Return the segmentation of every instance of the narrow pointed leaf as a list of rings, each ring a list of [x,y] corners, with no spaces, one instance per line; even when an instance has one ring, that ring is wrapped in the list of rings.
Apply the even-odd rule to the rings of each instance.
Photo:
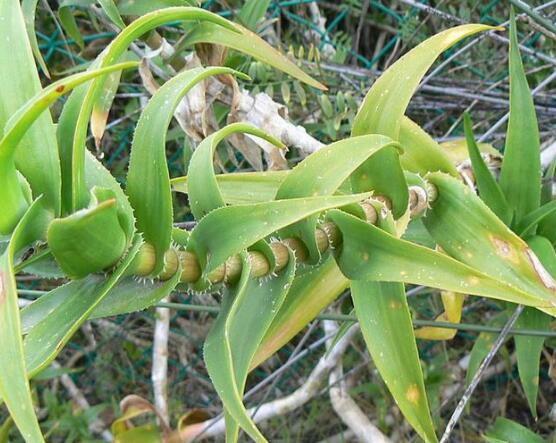
[[[21,333],[21,329],[17,290],[14,272],[14,255],[26,244],[25,240],[27,227],[40,210],[40,204],[37,200],[25,214],[17,226],[10,240],[8,247],[0,257],[0,347],[2,351],[0,355],[0,397],[5,403],[12,418],[26,441],[44,442],[34,411],[34,407],[28,382]]]
[[[506,225],[510,224],[512,217],[512,212],[507,203],[505,197],[498,184],[485,163],[482,157],[474,137],[471,120],[467,112],[464,116],[464,125],[468,151],[472,166],[480,197],[485,203]]]
[[[125,27],[125,24],[122,19],[119,12],[117,7],[113,0],[98,0],[103,10],[113,23],[121,29]]]
[[[329,256],[325,259],[318,266],[302,267],[298,270],[295,278],[283,304],[266,334],[253,361],[252,368],[256,367],[286,344],[296,335],[343,292],[348,288],[349,282],[339,269],[333,257]]]
[[[332,208],[345,206],[363,200],[371,195],[367,193],[343,196],[318,197],[295,199],[281,200],[258,204],[233,206],[216,209],[205,216],[192,231],[188,245],[188,249],[196,254],[205,275],[223,263],[229,257],[243,250],[276,231],[311,215],[319,213]]]
[[[179,282],[180,272],[178,272],[170,279],[165,281],[143,282],[134,277],[125,277],[115,285],[93,310],[88,318],[93,319],[107,317],[140,311],[146,309],[170,294]],[[56,309],[66,301],[79,294],[88,293],[89,288],[100,288],[108,278],[100,275],[92,275],[84,279],[70,282],[55,289],[43,295],[31,304],[24,308],[21,313],[22,331],[25,335],[30,332],[35,326],[46,318],[51,311]]]
[[[398,60],[376,80],[367,94],[355,118],[353,125],[353,135],[377,133],[389,136],[394,140],[398,140],[400,126],[407,107],[422,78],[441,53],[463,39],[476,33],[492,29],[489,25],[466,24],[443,31],[429,38],[408,52]]]
[[[75,3],[73,0],[65,1],[59,4],[58,11],[58,16],[61,24],[66,34],[74,40],[81,50],[85,49],[84,48],[84,40],[78,25],[73,15],[71,6]]]
[[[518,237],[494,215],[486,205],[467,187],[453,178],[440,173],[434,173],[427,176],[427,180],[436,187],[438,196],[432,204],[424,220],[425,225],[439,246],[450,256],[490,277],[506,284],[522,292],[529,295],[521,301],[519,297],[507,300],[514,302],[537,307],[547,313],[553,313],[556,300],[556,282],[544,267],[538,258],[523,240]],[[534,298],[537,302],[531,303]]]
[[[35,30],[35,17],[38,0],[23,0],[21,3],[21,7],[25,22],[29,42],[31,46],[33,54],[40,67],[45,75],[50,79],[50,74],[40,50],[39,47]]]
[[[403,56],[377,79],[365,97],[353,122],[352,136],[375,133],[385,135],[397,141],[400,135],[400,127],[408,104],[423,76],[441,53],[467,36],[492,28],[488,26],[470,24],[448,29],[426,40]],[[372,162],[370,160],[357,171],[352,181],[355,191],[374,189],[392,199],[393,217],[398,218],[406,212],[408,195],[405,179],[398,165],[397,155],[391,152],[384,152],[376,155]]]
[[[556,200],[553,200],[534,210],[522,218],[521,222],[519,224],[516,228],[517,233],[522,237],[532,233],[536,225],[541,224],[546,220],[550,220],[556,213]]]
[[[422,438],[428,442],[437,442],[427,400],[423,377],[410,314],[403,284],[356,280],[351,282],[351,292],[356,314],[368,349],[373,361],[404,416]]]
[[[282,71],[295,78],[309,85],[322,90],[328,89],[319,82],[315,80],[299,68],[285,55],[270,46],[263,40],[253,32],[235,23],[234,28],[223,29],[214,23],[204,22],[196,26],[186,37],[184,44],[191,45],[198,43],[211,43],[228,47],[249,55],[264,63]]]
[[[537,337],[516,335],[514,338],[516,347],[517,363],[520,379],[531,411],[534,417],[537,417],[537,409],[536,407],[539,382],[540,359],[545,340],[545,337]],[[551,275],[556,279],[556,254],[549,240],[538,236],[529,238],[527,242]],[[516,323],[516,328],[548,331],[550,328],[551,319],[549,315],[532,308],[525,308]]]
[[[501,277],[489,276],[482,267],[476,267],[459,262],[448,256],[427,248],[399,239],[392,235],[351,215],[335,210],[328,214],[329,219],[337,225],[343,236],[343,245],[338,255],[338,264],[343,273],[352,280],[367,280],[399,282],[424,285],[450,291],[479,295],[547,309],[550,304],[545,298],[547,296],[542,288],[536,287],[531,293],[513,285]]]
[[[259,21],[263,18],[270,5],[270,0],[247,0],[241,8],[238,14],[239,19],[245,27],[251,30],[255,31],[256,26]]]
[[[166,134],[174,112],[181,100],[196,84],[213,75],[235,73],[232,69],[221,67],[217,68],[198,68],[182,72],[163,85],[153,96],[143,111],[136,128],[131,150],[130,161],[127,179],[127,192],[131,204],[134,209],[138,230],[143,233],[145,241],[153,245],[155,249],[156,261],[153,273],[155,275],[162,271],[164,264],[164,254],[170,245],[173,217],[170,180],[166,156]]]
[[[276,200],[333,194],[340,186],[360,165],[384,150],[397,150],[399,146],[387,137],[376,135],[368,135],[366,136],[352,137],[329,145],[317,151],[296,165],[281,184],[276,194]],[[320,259],[320,254],[316,240],[315,231],[318,216],[312,216],[282,230],[280,234],[284,237],[298,237],[303,241],[308,250],[310,259],[309,264],[316,264]]]
[[[234,420],[256,441],[265,441],[254,425],[241,401],[248,373],[255,354],[264,336],[282,304],[288,291],[295,273],[295,259],[291,251],[287,267],[275,277],[265,281],[249,278],[250,267],[244,262],[243,275],[236,289],[224,290],[222,310],[206,340],[204,352],[207,369],[216,388],[219,392],[225,407]],[[225,364],[222,360],[228,360]]]
[[[254,34],[248,33],[248,39],[243,35],[249,32],[242,27],[228,21],[217,15],[203,9],[186,7],[176,7],[157,10],[140,17],[128,26],[114,39],[99,61],[99,67],[107,66],[115,62],[135,39],[158,26],[174,21],[195,21],[214,24],[218,35],[226,35],[224,46],[234,45],[235,40],[234,35],[239,36],[243,42],[249,42],[242,47],[234,48],[240,50],[250,51],[254,48],[263,54],[280,54]],[[88,121],[93,107],[101,92],[104,79],[92,82],[85,95],[75,127],[72,152],[72,205],[74,210],[86,206],[87,202],[87,196],[84,184],[84,153]],[[276,67],[287,72],[291,71],[290,66],[294,66],[282,55]],[[308,76],[308,81],[314,81]],[[252,44],[254,38],[256,43]],[[301,76],[303,72],[299,70]]]
[[[537,208],[540,204],[541,173],[540,160],[540,146],[538,126],[533,99],[526,78],[519,50],[515,18],[512,11],[512,16],[510,28],[509,70],[510,78],[510,111],[503,162],[500,174],[500,186],[510,206],[515,212],[514,223],[520,223],[522,218]]]
[[[2,32],[3,36],[0,40],[0,113],[0,128],[4,128],[7,122],[18,110],[23,105],[42,90],[31,48],[26,32],[24,20],[19,0],[5,0],[0,3],[0,15],[3,19],[2,24]],[[33,196],[44,195],[44,205],[58,214],[60,209],[60,170],[57,145],[55,135],[55,127],[49,114],[45,113],[27,130],[19,145],[18,153],[15,158],[17,168],[25,176],[33,191]]]

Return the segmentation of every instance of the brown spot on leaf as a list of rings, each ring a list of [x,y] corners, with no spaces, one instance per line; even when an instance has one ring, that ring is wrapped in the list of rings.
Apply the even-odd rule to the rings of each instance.
[[[518,256],[516,252],[514,247],[507,241],[501,238],[491,234],[491,241],[495,249],[498,256],[502,258],[510,261],[516,263],[519,261]]]
[[[60,85],[56,87],[55,91],[59,93],[62,93],[64,91],[65,87],[64,85]]]
[[[420,393],[418,388],[416,384],[411,384],[413,385],[410,385],[406,392],[406,399],[412,403],[414,404],[418,404],[420,397]]]

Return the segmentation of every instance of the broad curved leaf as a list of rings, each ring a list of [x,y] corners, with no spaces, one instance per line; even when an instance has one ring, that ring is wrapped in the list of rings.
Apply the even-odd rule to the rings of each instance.
[[[227,413],[256,441],[266,441],[252,421],[243,404],[242,399],[248,372],[252,364],[253,358],[264,336],[285,299],[295,273],[295,259],[291,250],[287,267],[276,276],[265,281],[250,278],[250,265],[244,254],[243,261],[242,275],[238,284],[224,289],[221,311],[206,339],[204,350],[205,360],[209,374],[223,402]],[[227,432],[227,441],[237,441],[237,430],[233,422]]]
[[[413,330],[413,326],[403,283],[391,283],[356,280],[351,282],[351,293],[356,313],[364,338],[373,361],[404,416],[422,438],[429,443],[437,441],[425,391],[423,376]]]
[[[28,381],[21,334],[21,328],[17,290],[14,272],[14,256],[30,241],[28,230],[30,225],[36,217],[40,216],[41,204],[38,200],[33,203],[15,228],[7,249],[0,258],[0,347],[2,351],[0,355],[0,396],[6,404],[12,418],[26,441],[31,442],[44,442],[34,411],[34,407]]]
[[[338,264],[343,273],[352,280],[367,280],[400,282],[425,285],[445,290],[489,297],[527,305],[550,311],[546,298],[547,294],[538,285],[530,292],[512,283],[499,274],[491,276],[485,272],[484,266],[461,263],[447,255],[435,251],[397,238],[380,229],[344,212],[335,210],[328,213],[328,218],[336,224],[343,236],[343,245],[338,255]],[[428,222],[429,214],[424,221]]]
[[[429,172],[442,171],[458,178],[459,174],[454,164],[436,141],[418,125],[408,118],[404,116],[401,121],[399,135],[399,142],[402,147],[403,151],[400,158],[401,163],[404,169],[424,175]]]
[[[397,150],[399,145],[387,137],[379,135],[365,135],[367,136],[352,137],[329,145],[315,152],[296,165],[281,184],[276,194],[276,200],[333,194],[350,175],[362,164],[384,150]],[[284,237],[298,237],[303,241],[309,252],[309,263],[314,264],[320,261],[320,255],[315,235],[318,216],[314,215],[282,230],[280,234]]]
[[[67,276],[74,279],[79,279],[91,274],[103,271],[117,263],[125,252],[127,244],[126,234],[120,223],[120,217],[114,193],[110,190],[95,187],[92,192],[93,196],[90,207],[76,212],[64,218],[53,220],[48,227],[47,240],[52,253],[58,263]]]
[[[16,172],[16,163],[15,158],[21,142],[35,122],[50,105],[62,95],[77,86],[97,76],[107,73],[136,66],[136,63],[125,63],[98,70],[75,74],[52,84],[40,92],[21,107],[10,119],[6,124],[0,144],[0,187],[6,194],[1,220],[0,232],[5,233],[10,231],[27,205],[23,188],[19,184],[19,179]],[[32,159],[33,154],[30,150],[25,155]],[[48,205],[46,198],[43,204]]]
[[[19,0],[5,0],[0,3],[0,17],[2,17],[2,39],[0,39],[0,115],[0,128],[5,128],[7,121],[30,99],[40,93],[42,89],[25,26]],[[55,135],[55,127],[49,114],[44,112],[25,134],[19,144],[20,148],[15,157],[17,167],[26,178],[32,188],[34,196],[44,195],[43,204],[50,209],[57,215],[60,211],[60,169],[57,145]]]
[[[90,276],[78,281],[74,289],[77,289],[60,304],[30,330],[24,340],[25,361],[27,370],[30,377],[36,374],[50,363],[62,349],[72,336],[87,319],[94,309],[117,283],[121,278],[137,253],[142,242],[137,235],[130,250],[108,279],[99,281],[94,276]]]
[[[471,24],[458,26],[439,33],[426,40],[403,56],[379,77],[372,86],[363,101],[353,122],[352,135],[374,134],[382,134],[399,141],[401,124],[408,104],[423,76],[441,53],[465,37],[493,28],[488,26]],[[391,152],[383,152],[361,167],[354,177],[354,190],[359,191],[374,189],[390,198],[394,217],[398,218],[406,212],[408,196],[406,183],[398,165],[397,155]]]
[[[224,202],[231,205],[253,203],[258,203],[273,200],[279,187],[289,173],[289,170],[281,170],[279,171],[245,172],[224,174],[217,174],[216,179]],[[189,178],[185,176],[171,179],[172,187],[175,192],[189,193]]]
[[[552,315],[556,312],[556,282],[544,267],[538,258],[523,240],[518,237],[467,187],[453,178],[441,173],[434,173],[427,176],[427,180],[436,187],[438,195],[424,219],[424,224],[439,246],[450,256],[492,278],[514,288],[511,292],[520,291],[529,295],[523,298],[519,297],[506,300],[536,307]],[[471,286],[462,292],[471,291]]]
[[[361,201],[371,195],[367,193],[342,196],[317,197],[282,200],[256,204],[224,207],[214,210],[201,219],[191,234],[187,249],[196,254],[203,271],[204,277],[231,256],[236,254],[276,231],[311,215],[316,214],[335,207],[340,207]]]
[[[197,148],[192,156],[189,168],[188,185],[188,192],[190,199],[190,204],[191,210],[196,219],[199,220],[211,211],[226,204],[219,187],[213,165],[213,159],[215,151],[219,143],[227,137],[233,134],[240,132],[257,136],[279,147],[285,147],[280,141],[261,130],[249,124],[241,123],[233,123],[212,134],[203,140]]]
[[[154,246],[156,259],[153,275],[160,273],[164,265],[164,254],[170,245],[172,228],[173,215],[170,180],[166,156],[166,134],[174,112],[181,100],[196,84],[212,75],[237,73],[230,68],[220,67],[198,68],[182,72],[162,86],[153,96],[143,111],[136,128],[131,150],[130,161],[127,178],[127,192],[131,204],[134,209],[138,230],[143,233],[145,241]],[[212,161],[209,169],[212,170]]]

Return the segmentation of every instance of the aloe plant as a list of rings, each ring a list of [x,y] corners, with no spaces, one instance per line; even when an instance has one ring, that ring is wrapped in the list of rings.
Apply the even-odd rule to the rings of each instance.
[[[2,254],[0,261],[0,348],[0,396],[26,441],[43,442],[28,382],[52,362],[74,333],[87,319],[137,311],[151,306],[178,287],[193,289],[221,288],[221,310],[205,342],[206,367],[224,405],[228,441],[237,441],[240,427],[255,441],[267,441],[246,410],[242,399],[249,371],[278,350],[348,287],[369,353],[405,418],[425,442],[438,441],[427,399],[410,310],[405,295],[405,284],[421,284],[443,291],[447,318],[460,321],[463,293],[528,306],[520,327],[547,327],[556,310],[556,258],[552,241],[556,227],[548,222],[556,209],[551,195],[541,202],[538,130],[533,105],[516,44],[516,22],[512,22],[510,55],[511,111],[504,161],[499,182],[490,174],[473,139],[470,122],[466,119],[467,141],[479,195],[463,183],[450,157],[427,133],[403,114],[422,77],[441,53],[463,39],[492,28],[482,25],[464,25],[449,29],[421,43],[392,65],[371,87],[356,116],[351,137],[323,147],[287,171],[216,175],[212,158],[220,141],[239,132],[260,137],[283,149],[282,142],[247,124],[231,124],[208,136],[192,154],[188,176],[170,179],[165,153],[166,132],[178,102],[197,83],[215,75],[247,76],[226,67],[202,67],[179,73],[165,83],[150,99],[136,127],[125,190],[85,147],[89,123],[96,138],[101,137],[111,100],[102,94],[117,87],[119,71],[136,67],[136,62],[118,63],[130,43],[165,22],[182,21],[193,28],[183,44],[211,43],[226,46],[260,60],[315,88],[325,88],[247,29],[204,10],[191,7],[174,7],[147,12],[125,27],[113,2],[100,2],[109,17],[123,29],[87,71],[64,78],[42,89],[33,59],[37,44],[28,36],[18,0],[0,2],[0,16],[9,24],[4,30],[10,38],[0,40],[0,179]],[[26,269],[41,275],[45,264],[70,280],[19,312],[15,274]],[[530,382],[537,372],[542,339],[517,339],[519,370],[533,412],[538,386]],[[172,191],[187,193],[196,225],[189,233],[173,227]],[[438,247],[434,249],[401,238],[417,222],[423,224]],[[56,126],[46,108],[60,96],[71,92]],[[17,45],[18,64],[3,61],[14,49],[5,42]],[[69,16],[65,27],[73,29]],[[24,2],[32,11],[34,2]]]

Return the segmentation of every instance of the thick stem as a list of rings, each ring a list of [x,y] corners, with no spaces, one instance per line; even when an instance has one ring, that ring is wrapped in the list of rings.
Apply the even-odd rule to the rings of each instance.
[[[286,267],[289,259],[288,247],[293,251],[298,261],[303,262],[308,259],[308,252],[303,242],[297,238],[286,238],[270,244],[275,257],[276,266],[273,270],[263,253],[249,250],[248,255],[251,265],[251,277],[261,277],[272,272],[278,272]],[[199,280],[203,274],[196,256],[190,252],[182,250],[170,249],[165,253],[165,266],[158,278],[162,280],[167,280],[176,273],[181,262],[181,273],[180,282],[185,283],[193,283]],[[242,267],[239,255],[234,255],[208,275],[209,281],[214,284],[222,282],[234,281],[241,275]],[[339,246],[341,242],[341,234],[336,225],[330,222],[326,222],[319,225],[315,232],[315,236],[319,251],[324,254],[330,247],[334,248]],[[434,186],[428,185],[426,190],[420,187],[410,186],[409,210],[412,217],[421,215],[431,199],[436,193]],[[145,243],[140,250],[131,268],[134,275],[147,276],[151,274],[155,263],[155,253],[152,245]],[[359,203],[369,223],[375,224],[378,218],[377,212],[370,200]],[[382,202],[388,207],[390,202],[381,196],[373,196],[373,200]]]

